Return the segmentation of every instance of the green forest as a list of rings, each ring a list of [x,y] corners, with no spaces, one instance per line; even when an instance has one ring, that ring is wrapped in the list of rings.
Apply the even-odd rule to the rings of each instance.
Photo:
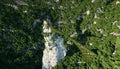
[[[43,29],[43,21],[46,20],[50,20],[50,26],[52,30],[52,32],[56,32],[58,34],[64,39],[64,43],[67,50],[67,53],[65,57],[58,62],[56,66],[51,69],[120,69],[120,8],[120,1],[118,0],[2,0],[4,1],[0,1],[0,69],[42,69],[42,63],[43,51],[45,48],[45,43]]]

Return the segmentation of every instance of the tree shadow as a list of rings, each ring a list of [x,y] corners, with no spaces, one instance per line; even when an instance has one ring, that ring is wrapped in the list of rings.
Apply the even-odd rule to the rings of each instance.
[[[40,18],[41,22],[46,18],[48,17],[43,17],[39,12],[49,11],[46,9],[48,8],[38,9],[34,9],[35,12],[30,12],[30,14],[34,15],[32,20],[28,17],[32,17],[33,16],[28,16],[26,13],[22,15],[19,11],[20,10],[16,10],[9,6],[8,6],[1,4],[0,7],[1,8],[0,11],[1,18],[0,19],[1,19],[0,28],[5,30],[3,31],[4,30],[0,30],[1,36],[0,34],[0,38],[2,38],[0,42],[0,47],[1,45],[0,51],[1,49],[0,54],[1,54],[0,59],[0,65],[2,69],[10,68],[11,69],[35,69],[42,68],[42,59],[44,46],[42,30],[42,23],[38,22],[34,29],[31,29],[32,26],[34,22],[34,18],[35,19],[40,17],[42,18]],[[30,47],[34,47],[38,49],[32,50],[30,48]],[[25,18],[25,15],[26,15],[26,19],[22,19],[23,16],[24,15]],[[27,55],[29,54],[31,54],[27,52],[29,51],[33,54],[31,55]],[[11,38],[6,38],[10,36],[11,36],[12,36],[12,40]],[[15,32],[11,32],[11,28],[13,31]],[[28,19],[29,22],[27,22],[27,19]],[[45,16],[47,14],[46,12]],[[19,48],[19,52],[18,50]],[[24,50],[26,51],[23,51]]]
[[[79,49],[73,44],[74,45],[69,45],[69,49],[67,51],[67,56],[71,56],[75,53],[79,52]]]
[[[83,16],[84,15],[80,14],[77,19],[76,22],[76,31],[78,35],[77,40],[83,45],[85,45],[87,40],[87,37],[91,37],[96,35],[91,34],[91,32],[87,30],[83,33],[82,34],[82,29],[80,27],[81,23],[82,25],[83,20]]]
[[[113,2],[115,0],[104,0],[106,4],[106,6]]]

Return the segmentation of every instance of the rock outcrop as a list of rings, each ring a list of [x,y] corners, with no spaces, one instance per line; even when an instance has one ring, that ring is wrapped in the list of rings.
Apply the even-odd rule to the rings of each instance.
[[[43,52],[43,57],[42,61],[43,65],[42,64],[42,69],[50,69],[56,65],[58,61],[66,56],[66,48],[64,46],[64,42],[62,37],[58,36],[58,34],[54,33],[51,32],[51,28],[50,28],[48,23],[46,22],[48,21],[44,21],[43,28],[43,32],[45,35],[44,34],[45,44],[45,48]]]

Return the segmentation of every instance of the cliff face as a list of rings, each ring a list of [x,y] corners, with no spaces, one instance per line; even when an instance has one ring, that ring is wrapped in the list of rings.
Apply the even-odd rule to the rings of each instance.
[[[43,57],[42,61],[43,65],[42,64],[42,69],[50,69],[56,65],[58,61],[66,56],[66,48],[64,47],[64,43],[63,38],[62,38],[55,33],[51,33],[51,28],[47,26],[47,22],[45,21],[44,20],[43,33],[48,35],[44,35],[45,43],[45,48],[43,52]]]

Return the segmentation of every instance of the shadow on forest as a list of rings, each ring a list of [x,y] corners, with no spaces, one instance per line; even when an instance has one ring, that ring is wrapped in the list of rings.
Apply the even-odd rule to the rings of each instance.
[[[106,4],[106,6],[110,4],[110,3],[114,1],[115,0],[104,0]]]
[[[74,45],[70,45],[68,50],[67,51],[67,56],[71,56],[76,53],[79,52],[79,49],[73,44]]]
[[[2,39],[1,44],[0,42],[0,46],[3,46],[0,49],[0,67],[3,69],[9,68],[12,69],[37,69],[42,68],[42,58],[44,46],[42,31],[42,23],[37,23],[36,27],[33,29],[31,29],[32,26],[34,22],[34,19],[39,18],[40,18],[41,22],[48,17],[43,17],[44,15],[39,14],[42,12],[46,12],[45,16],[46,15],[48,15],[50,10],[46,9],[48,8],[38,9],[31,9],[35,11],[29,13],[32,15],[23,14],[23,16],[20,12],[20,10],[15,10],[11,7],[4,5],[1,4],[0,6],[1,10],[0,8],[0,13],[1,17],[0,15],[1,22],[0,24],[1,28],[5,29],[5,32],[1,30],[0,29],[1,34],[0,39]],[[27,51],[31,51],[32,53],[32,55],[26,55]],[[17,31],[13,33],[9,31],[10,29],[15,30]],[[31,49],[31,46],[32,48],[34,43],[36,49]],[[35,16],[31,19],[30,19],[31,17],[29,16],[33,15]],[[12,36],[11,38],[7,38],[7,37],[11,36]],[[20,51],[19,52],[16,50],[20,49]],[[22,40],[20,39],[25,38]],[[11,47],[9,48],[6,47]],[[7,32],[6,30],[7,28]],[[22,46],[22,50],[21,48]],[[33,39],[30,39],[31,38]]]
[[[81,23],[82,25],[83,18],[82,14],[80,14],[77,19],[76,22],[76,31],[78,35],[77,38],[77,40],[80,44],[85,45],[88,37],[91,37],[96,35],[92,35],[91,32],[87,31],[87,30],[83,33],[82,34],[82,29],[80,27]],[[70,46],[70,50],[67,51],[67,55],[70,56],[71,56],[75,53],[79,52],[79,50],[76,46],[72,45]]]
[[[77,19],[76,22],[77,23],[76,26],[76,30],[78,35],[77,40],[83,45],[85,45],[87,40],[87,37],[96,36],[92,34],[90,34],[92,33],[87,30],[83,33],[82,34],[82,29],[80,27],[81,23],[82,25],[83,18],[82,14],[80,14]]]

